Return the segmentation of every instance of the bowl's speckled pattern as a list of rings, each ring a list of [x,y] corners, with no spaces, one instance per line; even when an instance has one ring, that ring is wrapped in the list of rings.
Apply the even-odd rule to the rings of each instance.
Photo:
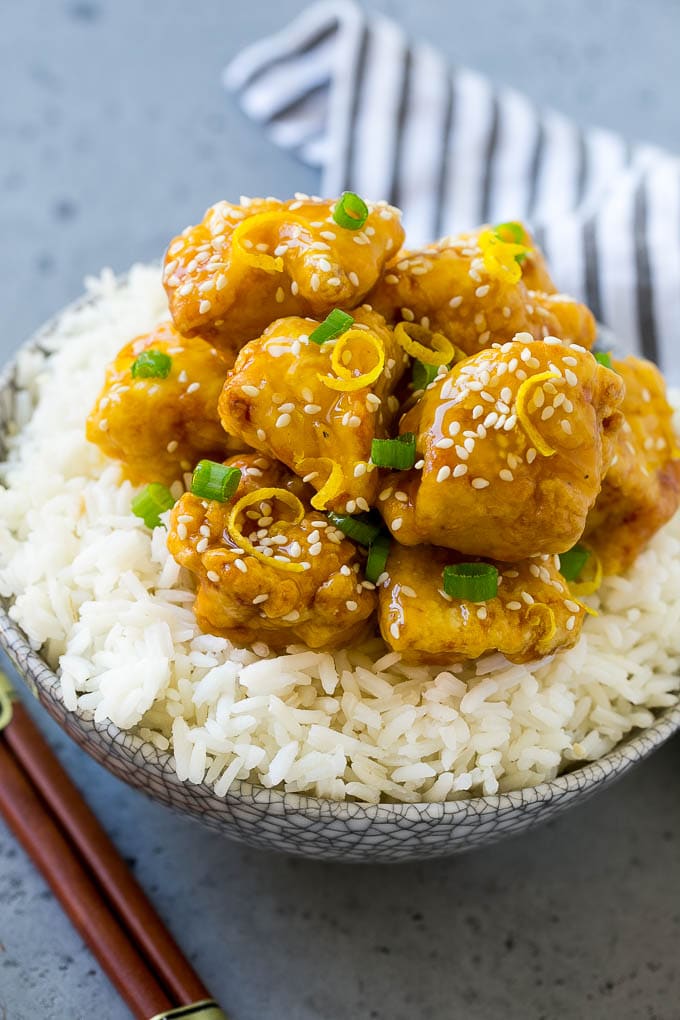
[[[595,793],[619,777],[680,729],[680,703],[663,711],[651,727],[635,733],[599,761],[582,766],[550,782],[511,793],[438,804],[391,804],[369,805],[335,802],[254,787],[245,783],[236,784],[225,798],[217,798],[208,785],[194,785],[177,780],[170,755],[111,725],[96,725],[90,713],[71,713],[64,706],[56,676],[9,617],[6,603],[0,610],[0,640],[29,687],[54,718],[79,745],[114,774],[159,801],[199,819],[209,827],[248,844],[311,857],[351,861],[399,861],[430,858],[461,852],[531,827]],[[4,437],[13,418],[17,389],[14,364],[9,364],[0,377],[0,460],[4,454]],[[26,345],[38,349],[57,323],[54,319]]]

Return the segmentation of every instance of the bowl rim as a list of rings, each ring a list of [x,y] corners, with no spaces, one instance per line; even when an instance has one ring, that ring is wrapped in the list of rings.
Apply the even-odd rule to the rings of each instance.
[[[634,729],[601,758],[587,761],[554,778],[532,786],[490,795],[463,797],[452,801],[366,802],[322,798],[303,793],[287,792],[238,780],[234,782],[225,796],[218,798],[208,783],[192,784],[179,778],[172,764],[173,755],[168,751],[162,751],[136,734],[120,729],[110,721],[99,724],[94,721],[94,711],[67,710],[62,697],[59,678],[9,614],[12,598],[1,598],[0,603],[0,641],[26,686],[74,741],[80,743],[58,716],[56,705],[73,721],[75,730],[94,733],[104,753],[113,741],[133,771],[151,760],[161,769],[164,784],[182,789],[186,797],[187,787],[199,795],[224,804],[243,802],[272,804],[276,802],[302,814],[313,808],[316,816],[321,812],[334,817],[342,815],[367,818],[422,820],[429,815],[454,821],[457,816],[504,814],[529,803],[546,802],[595,788],[622,775],[680,730],[680,691],[675,703],[661,710],[650,726]],[[23,351],[39,349],[47,358],[54,352],[41,347],[41,341],[50,335],[65,316],[97,302],[97,294],[84,293],[51,317],[18,348],[0,370],[0,395],[14,387],[18,358]],[[114,277],[116,286],[123,286],[131,270]],[[4,430],[0,430],[0,457],[4,451]]]

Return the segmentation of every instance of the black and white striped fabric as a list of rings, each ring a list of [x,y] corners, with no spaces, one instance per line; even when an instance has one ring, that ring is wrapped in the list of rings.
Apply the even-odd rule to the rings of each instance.
[[[370,16],[349,0],[328,0],[311,6],[286,29],[243,50],[225,71],[225,85],[237,94],[244,111],[266,129],[273,140],[321,171],[321,194],[332,195],[351,189],[372,200],[385,198],[402,208],[409,247],[488,222],[522,219],[535,231],[560,288],[586,301],[600,321],[612,329],[621,352],[641,353],[661,364],[673,382],[680,385],[680,160],[649,146],[629,147],[617,135],[601,130],[583,131],[559,113],[540,110],[516,90],[494,88],[486,79],[466,69],[451,69],[433,47],[409,41],[398,25],[383,16]]]

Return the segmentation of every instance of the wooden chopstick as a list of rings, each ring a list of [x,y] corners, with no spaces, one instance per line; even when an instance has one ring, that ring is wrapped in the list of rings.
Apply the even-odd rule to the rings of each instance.
[[[22,768],[42,797],[104,892],[114,910],[142,951],[175,1006],[211,999],[210,994],[183,954],[80,793],[52,751],[23,705],[16,700],[13,704],[13,718],[4,731],[4,737]]]
[[[50,813],[48,808],[24,773],[5,739],[0,741],[0,811],[27,852],[46,878],[74,925],[97,958],[122,997],[138,1020],[144,1020],[171,1009],[173,1005],[111,909],[74,849]]]

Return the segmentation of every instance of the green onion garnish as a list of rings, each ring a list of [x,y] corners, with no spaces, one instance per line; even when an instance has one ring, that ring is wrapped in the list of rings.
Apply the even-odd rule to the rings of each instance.
[[[340,226],[346,229],[357,230],[363,227],[369,215],[368,207],[362,198],[353,192],[343,192],[341,198],[336,202],[333,214],[334,221]]]
[[[567,581],[575,580],[581,573],[586,563],[591,556],[591,552],[581,544],[577,544],[566,552],[559,555],[560,565],[560,572]]]
[[[166,378],[171,370],[172,362],[172,358],[168,355],[161,351],[150,349],[142,352],[133,363],[131,367],[132,378]]]
[[[612,369],[612,363],[611,356],[609,352],[596,352],[594,356],[597,362],[601,365],[609,369]]]
[[[400,470],[413,468],[416,458],[416,438],[413,433],[407,432],[394,439],[373,439],[371,447],[371,462],[379,467],[394,468]]]
[[[327,515],[330,522],[347,536],[362,545],[368,547],[380,533],[382,529],[381,521],[376,517],[368,514],[363,514],[355,516],[338,514],[330,511]]]
[[[507,237],[503,237],[501,232],[510,233],[513,243],[518,244],[525,244],[525,235],[521,225],[516,222],[509,221],[497,225],[494,230],[498,238],[503,241],[507,241]],[[527,258],[525,253],[515,254],[515,260],[519,265]]]
[[[208,460],[200,460],[193,473],[191,485],[191,491],[196,497],[224,502],[230,499],[238,487],[241,477],[240,469]]]
[[[477,602],[482,602],[496,597],[498,589],[498,569],[491,564],[470,562],[447,566],[443,571],[443,588],[445,593],[452,597]]]
[[[382,532],[374,539],[370,545],[365,570],[365,577],[367,581],[376,584],[380,576],[385,570],[389,554],[391,542],[389,536]]]
[[[310,340],[320,345],[329,340],[337,338],[348,330],[354,322],[353,317],[347,313],[337,308],[331,311],[323,322],[313,330],[309,337]]]
[[[170,491],[166,486],[160,483],[151,483],[133,498],[131,505],[132,512],[143,520],[146,526],[151,529],[161,525],[160,515],[174,506],[175,500]]]
[[[414,390],[423,390],[434,381],[438,374],[439,366],[435,365],[429,365],[419,361],[415,360],[413,364],[412,373],[412,385]]]

